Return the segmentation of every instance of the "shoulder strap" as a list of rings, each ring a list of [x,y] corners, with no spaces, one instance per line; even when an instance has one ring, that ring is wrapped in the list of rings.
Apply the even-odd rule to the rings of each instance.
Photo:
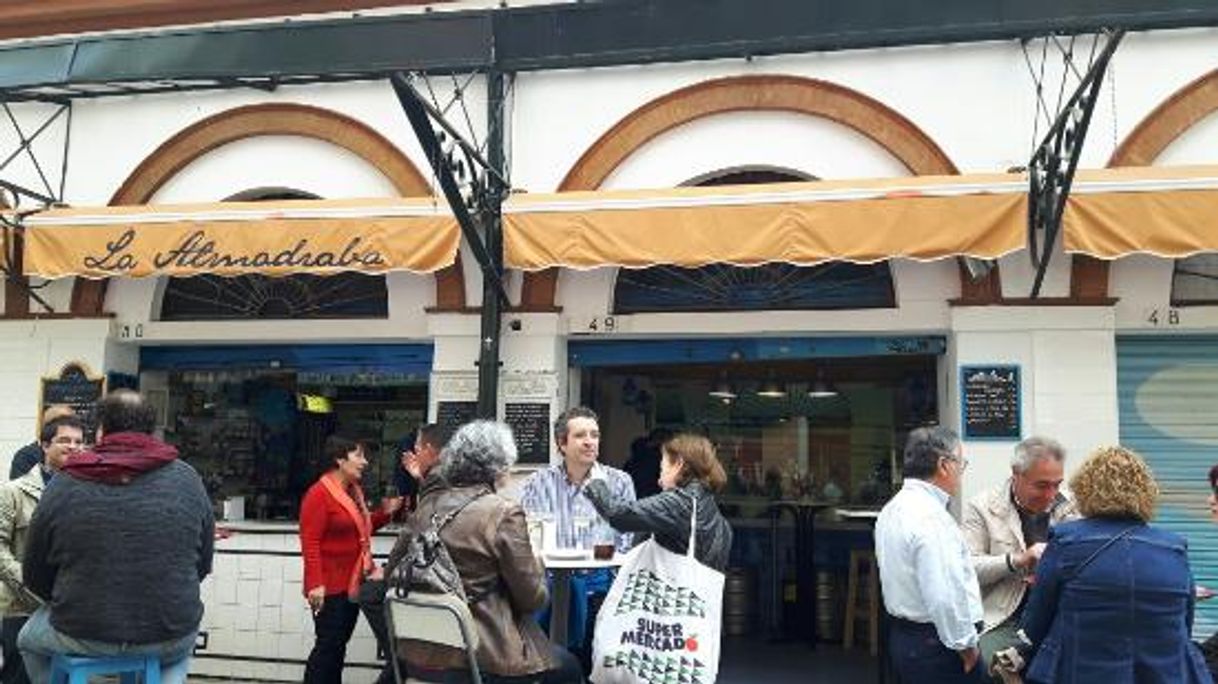
[[[437,533],[454,519],[458,514],[475,501],[483,496],[490,494],[492,490],[484,488],[442,517],[437,519],[433,514],[433,524],[435,525]]]
[[[1071,579],[1075,577],[1105,550],[1118,541],[1127,537],[1141,525],[1136,525],[1127,528],[1107,540],[1093,552],[1068,575],[1067,579]]]
[[[695,558],[695,552],[696,536],[698,525],[697,510],[698,512],[698,497],[695,492],[692,498],[693,502],[690,525],[690,534],[687,549],[687,556],[690,558]]]

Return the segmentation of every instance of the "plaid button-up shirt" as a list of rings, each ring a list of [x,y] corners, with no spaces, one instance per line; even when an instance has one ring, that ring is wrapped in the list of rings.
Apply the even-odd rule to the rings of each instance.
[[[557,542],[559,547],[571,548],[588,545],[586,540],[578,539],[573,520],[578,517],[588,518],[593,526],[609,527],[582,492],[584,483],[570,483],[564,464],[560,462],[536,472],[527,479],[522,487],[521,504],[527,513],[545,513],[553,516],[556,523]],[[604,471],[608,487],[615,499],[633,502],[636,498],[633,483],[628,474],[616,468],[600,464]],[[620,553],[630,549],[632,542],[632,534],[614,532],[615,544]],[[593,528],[588,534],[596,534]]]

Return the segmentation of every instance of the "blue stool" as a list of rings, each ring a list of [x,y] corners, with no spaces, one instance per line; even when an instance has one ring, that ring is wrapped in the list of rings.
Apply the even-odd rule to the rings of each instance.
[[[161,671],[160,660],[156,655],[138,656],[92,657],[57,654],[53,656],[50,679],[51,684],[87,684],[91,675],[120,675],[121,684],[136,684],[142,680],[143,684],[161,684]]]

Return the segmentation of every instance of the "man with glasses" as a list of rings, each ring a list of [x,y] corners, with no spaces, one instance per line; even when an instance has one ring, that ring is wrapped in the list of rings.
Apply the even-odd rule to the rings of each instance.
[[[875,528],[876,554],[886,609],[893,619],[890,637],[890,654],[901,681],[943,684],[983,682],[978,649],[980,624],[984,616],[977,577],[962,532],[947,508],[951,496],[957,494],[967,465],[957,433],[943,427],[917,428],[909,434],[903,457],[904,486],[882,510]]]
[[[9,480],[15,480],[26,474],[36,465],[43,462],[44,454],[41,440],[37,440],[15,451],[10,464]],[[57,418],[76,415],[71,406],[56,404],[46,408],[42,416],[41,425],[45,426]]]
[[[0,624],[0,643],[3,653],[3,664],[0,668],[0,684],[28,684],[29,680],[16,643],[18,634],[30,615],[41,603],[23,583],[21,562],[26,544],[26,532],[47,483],[73,455],[81,451],[84,443],[83,423],[71,414],[53,418],[44,424],[39,441],[42,464],[35,462],[25,475],[0,485],[0,612],[4,616]]]
[[[1011,462],[1012,477],[971,499],[964,508],[962,526],[981,588],[985,623],[980,642],[983,666],[987,668],[994,653],[1018,643],[1016,633],[1036,567],[1047,541],[1050,526],[1077,518],[1078,512],[1072,501],[1061,491],[1064,475],[1065,450],[1056,440],[1034,436],[1024,440],[1016,446]]]

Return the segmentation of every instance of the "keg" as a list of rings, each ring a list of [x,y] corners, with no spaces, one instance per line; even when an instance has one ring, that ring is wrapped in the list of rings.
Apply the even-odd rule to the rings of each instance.
[[[818,639],[824,641],[839,641],[841,637],[841,621],[838,597],[840,592],[838,586],[837,575],[829,570],[817,570],[815,577],[815,595]]]
[[[753,576],[747,568],[733,567],[727,570],[725,578],[723,610],[723,636],[738,636],[747,634],[751,628],[753,609],[755,601]]]

